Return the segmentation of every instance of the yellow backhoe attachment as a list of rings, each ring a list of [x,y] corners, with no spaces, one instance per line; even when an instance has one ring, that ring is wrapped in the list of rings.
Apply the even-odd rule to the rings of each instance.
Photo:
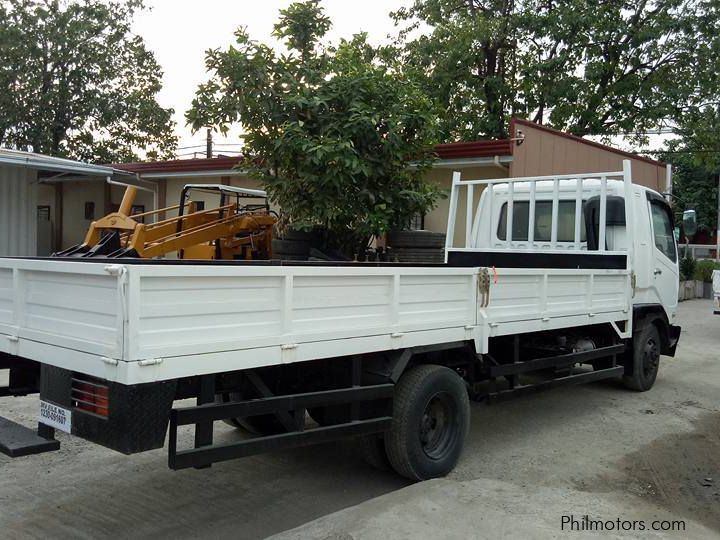
[[[55,254],[55,256],[76,257],[129,257],[152,258],[173,254],[182,259],[268,259],[272,257],[272,230],[278,218],[270,210],[265,192],[216,184],[191,184],[184,187],[179,205],[131,215],[131,210],[138,188],[128,186],[118,210],[92,223],[83,243]],[[220,205],[210,209],[198,210],[197,205],[188,197],[191,191],[208,192],[219,196]],[[162,216],[177,211],[177,216],[146,224],[139,220]]]

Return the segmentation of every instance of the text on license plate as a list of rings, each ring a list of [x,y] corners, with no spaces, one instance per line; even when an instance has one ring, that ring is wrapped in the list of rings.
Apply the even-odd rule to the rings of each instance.
[[[63,408],[51,403],[41,400],[40,405],[39,421],[44,424],[68,433],[71,433],[71,422],[72,416],[70,410]]]

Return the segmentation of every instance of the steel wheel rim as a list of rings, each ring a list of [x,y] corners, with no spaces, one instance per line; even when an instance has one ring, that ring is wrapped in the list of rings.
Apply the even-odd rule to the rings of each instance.
[[[659,350],[656,341],[653,339],[649,339],[645,344],[643,351],[643,373],[646,378],[651,377],[658,367],[659,363]]]
[[[427,457],[436,460],[442,459],[453,445],[457,437],[456,422],[456,405],[448,392],[438,392],[430,397],[420,418],[418,435],[421,448]]]

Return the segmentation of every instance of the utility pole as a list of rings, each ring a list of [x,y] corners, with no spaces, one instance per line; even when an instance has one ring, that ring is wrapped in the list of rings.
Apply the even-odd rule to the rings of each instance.
[[[720,174],[718,174],[718,189],[717,204],[718,214],[717,218],[716,239],[716,249],[715,260],[720,262]]]
[[[213,145],[212,134],[211,128],[207,128],[206,143],[206,158],[212,158],[213,153],[212,155],[213,150],[212,149]]]

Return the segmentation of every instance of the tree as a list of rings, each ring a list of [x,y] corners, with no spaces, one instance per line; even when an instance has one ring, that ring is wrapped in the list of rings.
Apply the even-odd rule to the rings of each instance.
[[[674,206],[676,210],[696,209],[699,227],[703,230],[710,231],[716,230],[718,213],[718,176],[720,172],[720,143],[717,136],[720,131],[720,112],[717,107],[707,107],[693,114],[687,115],[678,130],[679,138],[671,140],[667,146],[667,150],[660,157],[673,165],[673,193],[676,197]]]
[[[141,157],[156,158],[173,156],[176,144],[171,117],[173,110],[161,107],[155,99],[161,85],[162,72],[152,53],[146,48],[142,39],[131,32],[132,17],[143,5],[141,0],[130,0],[123,2],[91,0],[74,1],[48,0],[1,0],[0,5],[0,121],[0,144],[18,149],[103,163],[137,160]]]
[[[222,131],[235,122],[241,123],[246,134],[242,167],[261,182],[296,228],[320,226],[328,231],[327,246],[342,249],[349,255],[365,248],[372,236],[407,224],[414,215],[431,209],[438,195],[437,188],[424,182],[423,173],[431,163],[435,118],[432,114],[432,104],[414,83],[405,80],[387,67],[362,34],[331,48],[323,48],[319,43],[331,25],[316,0],[293,4],[281,13],[280,21],[275,27],[275,36],[286,40],[287,53],[277,54],[268,46],[251,40],[244,30],[236,31],[236,44],[226,51],[214,50],[207,53],[207,68],[212,74],[210,80],[201,86],[186,117],[193,128],[216,127]]]
[[[416,0],[412,6],[392,14],[398,25],[404,25],[399,35],[400,60],[409,76],[425,83],[425,89],[447,113],[443,118],[442,136],[445,140],[508,136],[508,118],[515,114],[579,135],[608,135],[633,133],[676,121],[685,113],[713,98],[717,87],[718,7],[714,0],[535,0]],[[415,35],[425,27],[429,31]]]

